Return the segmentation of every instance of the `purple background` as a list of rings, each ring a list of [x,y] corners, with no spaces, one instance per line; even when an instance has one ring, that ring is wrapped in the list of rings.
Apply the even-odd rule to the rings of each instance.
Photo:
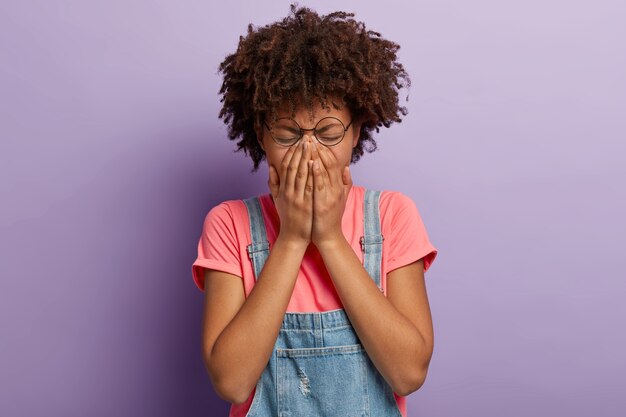
[[[215,396],[199,352],[203,295],[192,282],[191,271],[204,216],[219,201],[266,192],[266,168],[251,176],[252,163],[227,140],[220,119],[218,63],[235,48],[248,23],[264,24],[286,16],[289,2],[113,1],[3,1],[0,5],[0,254],[0,416],[225,416],[229,405]],[[406,121],[378,134],[379,152],[367,155],[352,169],[355,183],[369,187],[400,190],[414,199],[440,255],[426,275],[435,329],[435,350],[426,384],[408,398],[409,415],[434,417],[567,416],[624,416],[625,359],[625,199],[626,5],[619,1],[435,1],[409,2],[307,1],[322,14],[337,9],[352,11],[371,28],[402,45],[400,56],[413,80]]]

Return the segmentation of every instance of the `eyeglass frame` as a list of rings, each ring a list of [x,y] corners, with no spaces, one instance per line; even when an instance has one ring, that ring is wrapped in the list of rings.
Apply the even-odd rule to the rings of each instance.
[[[278,120],[285,119],[293,121],[298,127],[300,132],[299,135],[292,144],[288,145],[284,145],[278,142],[272,133],[272,130],[264,119],[263,123],[270,133],[270,135],[275,143],[283,147],[290,147],[297,143],[304,135],[304,131],[313,131],[313,135],[317,141],[321,144],[325,146],[335,146],[342,142],[345,137],[347,131],[351,125],[354,119],[351,119],[347,126],[338,118],[333,116],[327,116],[320,119],[316,124],[314,128],[302,128],[297,121],[292,118],[288,117],[282,117],[275,119]],[[331,145],[328,145],[319,140],[316,134],[317,127],[322,120],[328,119],[329,118],[335,119],[340,122],[342,126],[346,126],[343,130],[343,135],[341,139],[337,142]]]

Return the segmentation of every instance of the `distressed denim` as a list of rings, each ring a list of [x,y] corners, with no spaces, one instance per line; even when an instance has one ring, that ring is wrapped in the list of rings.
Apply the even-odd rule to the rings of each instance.
[[[366,417],[401,417],[392,389],[373,364],[353,328],[344,309],[307,313],[286,312],[271,357],[258,382],[253,400],[246,417]],[[360,239],[365,268],[381,291],[380,269],[383,239],[380,229],[379,203],[380,191],[366,190],[364,205],[364,235]],[[255,279],[257,279],[269,254],[269,248],[260,204],[257,196],[244,201],[248,210],[252,242],[248,247],[248,253],[252,261]]]

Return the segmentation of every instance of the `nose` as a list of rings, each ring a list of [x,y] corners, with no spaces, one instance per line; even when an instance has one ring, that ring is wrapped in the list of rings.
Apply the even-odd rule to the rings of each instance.
[[[310,145],[313,140],[313,137],[309,136],[311,135],[303,134],[303,136],[296,142],[292,145],[290,146],[297,146],[301,143],[307,143]]]

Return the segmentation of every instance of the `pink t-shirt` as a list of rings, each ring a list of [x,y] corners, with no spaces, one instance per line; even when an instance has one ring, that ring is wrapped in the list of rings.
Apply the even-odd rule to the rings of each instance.
[[[198,245],[198,255],[192,266],[192,275],[195,283],[200,290],[204,291],[204,268],[226,272],[242,278],[245,297],[249,295],[255,283],[252,263],[247,254],[247,245],[251,242],[248,214],[243,200],[230,200],[221,203],[211,209],[205,218],[202,233]],[[381,268],[381,285],[386,296],[386,275],[391,271],[423,258],[424,271],[428,270],[438,252],[430,241],[417,207],[409,197],[397,191],[382,191],[380,198],[381,233],[384,237]],[[288,307],[287,312],[320,312],[344,308],[318,251],[312,244],[306,251]],[[363,256],[359,240],[363,233],[363,202],[365,191],[364,187],[353,185],[350,190],[342,220],[342,231],[362,264]],[[279,217],[270,194],[259,196],[268,239],[271,249],[279,231]],[[232,405],[229,417],[245,417],[254,396],[254,389],[247,401],[239,405]],[[406,417],[406,398],[393,393],[402,415]]]

